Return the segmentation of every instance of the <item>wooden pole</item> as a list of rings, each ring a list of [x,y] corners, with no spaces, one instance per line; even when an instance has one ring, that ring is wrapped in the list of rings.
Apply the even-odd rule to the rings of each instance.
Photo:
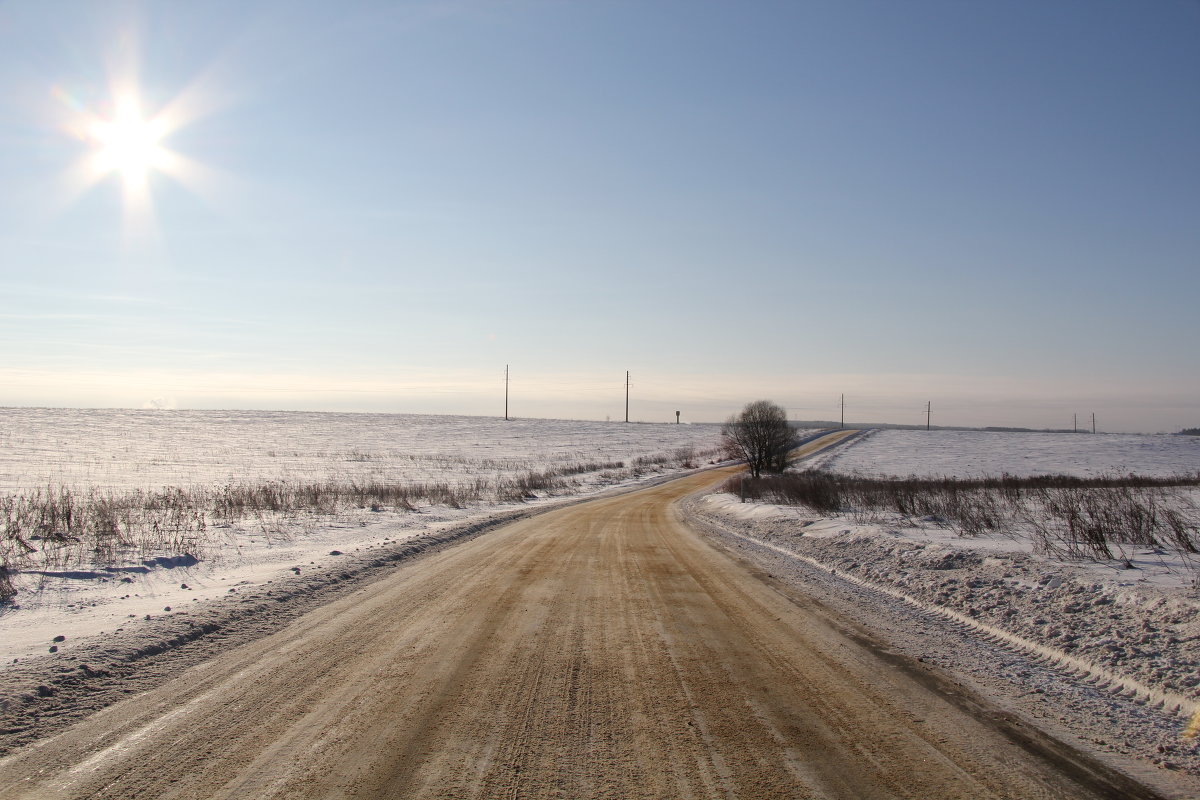
[[[629,370],[626,374],[626,382],[625,389],[626,387],[625,400],[625,422],[629,423],[629,398],[630,376]]]

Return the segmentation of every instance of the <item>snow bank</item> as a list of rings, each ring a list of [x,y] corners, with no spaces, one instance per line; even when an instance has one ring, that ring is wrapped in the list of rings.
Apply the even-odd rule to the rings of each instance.
[[[1200,701],[1200,598],[1191,588],[1189,571],[1148,551],[1132,570],[1117,570],[1097,564],[1070,564],[1037,556],[1021,541],[998,536],[959,538],[952,531],[927,523],[919,527],[899,517],[864,526],[847,517],[821,518],[795,513],[764,514],[755,503],[742,504],[729,494],[706,497],[698,508],[740,533],[794,554],[810,558],[827,568],[900,593],[926,606],[947,609],[1039,645],[1045,654],[1070,656],[1098,667],[1097,672],[1111,672],[1133,679],[1161,697],[1181,698],[1192,711]]]
[[[1195,641],[1189,626],[1195,615],[1190,598],[1152,587],[1148,596],[1138,589],[1108,585],[1059,569],[1002,542],[983,550],[940,545],[934,537],[925,542],[901,535],[884,524],[861,524],[845,518],[816,518],[792,508],[773,508],[718,495],[688,500],[683,510],[691,523],[768,576],[867,628],[872,638],[925,667],[940,669],[1009,713],[1016,713],[1075,748],[1139,775],[1171,796],[1193,796],[1200,783],[1200,721],[1194,688],[1182,696],[1163,687],[1188,684],[1195,673]],[[1145,621],[1155,630],[1138,630],[1136,655],[1164,673],[1128,669],[1132,649],[1113,654],[1113,647]]]

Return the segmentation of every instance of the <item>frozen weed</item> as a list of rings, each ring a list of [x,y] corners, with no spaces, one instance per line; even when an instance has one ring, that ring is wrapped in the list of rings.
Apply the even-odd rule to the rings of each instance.
[[[410,512],[423,505],[463,508],[475,503],[520,502],[539,496],[570,493],[580,486],[575,476],[598,473],[607,483],[636,475],[644,468],[688,464],[708,454],[690,449],[638,458],[635,467],[627,468],[624,461],[563,460],[544,470],[509,471],[519,461],[495,460],[466,466],[457,456],[420,456],[425,459],[457,464],[459,480],[419,482],[370,477],[318,480],[274,480],[117,492],[54,486],[0,496],[0,569],[4,570],[0,591],[10,584],[7,570],[32,566],[40,569],[85,565],[115,565],[136,558],[187,554],[199,558],[206,551],[216,549],[234,526],[248,523],[266,538],[289,538],[312,526],[314,519],[347,517],[358,509]],[[333,457],[363,461],[375,458],[371,454],[353,450]],[[499,473],[492,479],[475,468],[484,466]]]
[[[810,470],[754,479],[741,474],[727,481],[723,489],[744,499],[760,499],[775,503],[804,505],[820,513],[846,513],[867,522],[884,512],[911,518],[935,519],[951,524],[963,537],[1023,529],[1031,535],[1036,550],[1069,558],[1130,562],[1130,551],[1136,548],[1167,548],[1189,562],[1200,552],[1199,509],[1180,489],[1200,485],[1200,475],[1154,478],[1133,475],[1084,478],[1058,475],[1018,478],[1010,475],[965,479],[945,477],[883,479]]]

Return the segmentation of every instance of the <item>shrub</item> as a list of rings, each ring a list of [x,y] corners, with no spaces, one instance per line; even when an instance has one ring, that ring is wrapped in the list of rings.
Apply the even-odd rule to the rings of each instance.
[[[781,472],[787,467],[787,454],[795,446],[796,436],[794,429],[788,423],[785,409],[765,399],[747,404],[740,414],[730,417],[724,425],[721,432],[722,439],[731,457],[742,460],[747,464],[752,478],[759,478],[764,471]]]

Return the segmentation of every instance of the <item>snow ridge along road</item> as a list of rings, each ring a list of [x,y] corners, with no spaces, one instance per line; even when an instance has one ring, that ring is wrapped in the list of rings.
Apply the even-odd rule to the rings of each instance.
[[[522,521],[396,569],[393,574],[307,615],[278,633],[205,662],[152,691],[111,706],[59,734],[0,760],[0,798],[387,798],[550,797],[596,798],[729,797],[754,798],[974,798],[1155,797],[1150,791],[1033,733],[996,725],[982,700],[956,698],[931,672],[909,668],[812,600],[789,593],[705,541],[682,523],[678,501],[734,473],[724,468],[623,495],[579,504]]]

